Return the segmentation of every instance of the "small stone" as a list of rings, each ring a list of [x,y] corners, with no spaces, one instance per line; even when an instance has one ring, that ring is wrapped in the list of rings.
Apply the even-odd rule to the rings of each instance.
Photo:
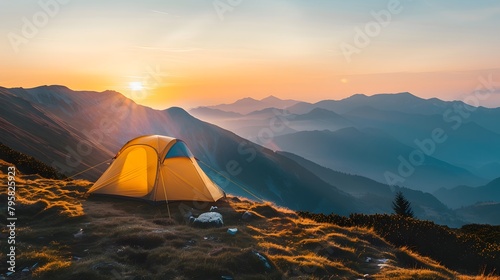
[[[242,218],[243,220],[247,220],[251,219],[253,215],[249,211],[245,211],[247,212],[243,213]]]
[[[82,238],[84,233],[83,234],[83,229],[80,229],[79,232],[78,231],[75,235],[74,233],[74,238]]]
[[[267,269],[271,269],[271,265],[270,264],[266,258],[267,257],[264,257],[261,253],[254,251],[254,253],[264,265],[266,268]]]
[[[196,218],[190,219],[190,220],[193,225],[193,226],[206,228],[209,227],[219,227],[223,226],[223,219],[221,214],[217,212],[207,212],[201,214]]]

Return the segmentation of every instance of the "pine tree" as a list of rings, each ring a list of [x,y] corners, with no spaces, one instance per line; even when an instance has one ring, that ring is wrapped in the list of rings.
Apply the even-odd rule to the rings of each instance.
[[[411,205],[409,201],[405,198],[401,191],[398,191],[395,196],[395,198],[392,204],[392,207],[395,212],[396,215],[401,215],[401,216],[413,218],[414,216],[413,210],[411,209]]]

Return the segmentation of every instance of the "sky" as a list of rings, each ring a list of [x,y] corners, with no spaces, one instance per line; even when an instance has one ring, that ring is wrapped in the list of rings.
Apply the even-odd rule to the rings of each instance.
[[[436,97],[446,100],[464,100],[482,85],[481,81],[489,80],[492,93],[481,105],[500,106],[500,47],[500,1],[445,1],[377,0],[372,1],[284,0],[185,0],[181,1],[81,0],[60,0],[16,1],[0,0],[0,86],[26,88],[53,84],[64,85],[75,90],[116,90],[144,105],[159,109],[175,106],[190,107],[228,103],[244,97],[262,98],[272,95],[282,98],[314,102],[325,99],[341,99],[357,93],[367,94],[409,92],[424,98]]]

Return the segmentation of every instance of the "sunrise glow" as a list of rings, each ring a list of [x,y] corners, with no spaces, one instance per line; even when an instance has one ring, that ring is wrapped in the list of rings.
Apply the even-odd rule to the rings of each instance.
[[[147,81],[148,96],[137,102],[151,107],[192,106],[230,102],[243,97],[262,98],[271,95],[308,101],[344,98],[357,93],[409,92],[425,98],[438,97],[446,100],[461,99],[477,87],[479,77],[491,74],[495,77],[500,74],[497,28],[500,24],[500,4],[492,1],[469,2],[445,1],[372,1],[363,5],[356,5],[343,1],[229,1],[235,5],[221,12],[210,2],[191,1],[174,1],[150,2],[124,1],[108,1],[106,5],[96,1],[72,1],[58,6],[45,22],[39,22],[33,16],[44,9],[34,2],[14,1],[0,9],[2,19],[0,48],[1,52],[0,85],[7,87],[33,87],[46,84],[62,84],[76,90],[116,90],[122,92],[142,90],[143,86],[133,80]]]

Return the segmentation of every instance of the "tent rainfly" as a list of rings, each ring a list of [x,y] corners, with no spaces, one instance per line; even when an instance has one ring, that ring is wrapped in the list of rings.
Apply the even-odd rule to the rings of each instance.
[[[183,141],[170,137],[158,135],[147,135],[138,137],[127,142],[115,156],[114,160],[108,168],[89,190],[88,193],[121,196],[141,199],[151,201],[203,201],[214,202],[225,196],[223,190],[210,180],[198,164],[196,160]]]

